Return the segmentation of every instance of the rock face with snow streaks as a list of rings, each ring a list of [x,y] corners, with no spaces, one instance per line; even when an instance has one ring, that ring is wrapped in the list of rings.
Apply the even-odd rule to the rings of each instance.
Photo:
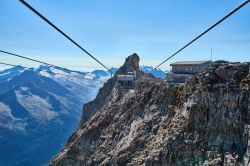
[[[246,127],[250,122],[250,63],[231,63],[223,61],[215,62],[205,71],[192,78],[188,79],[185,84],[168,84],[162,81],[158,81],[152,78],[146,81],[139,79],[136,82],[136,88],[129,90],[125,93],[115,86],[115,77],[107,82],[99,93],[98,97],[105,96],[105,100],[98,106],[99,97],[84,106],[84,111],[95,111],[84,119],[76,132],[70,138],[65,146],[59,154],[52,159],[51,165],[92,165],[113,166],[127,165],[131,166],[138,165],[154,166],[171,165],[230,165],[234,166],[243,164],[247,165],[249,161],[247,151],[248,143],[248,136],[246,133]],[[128,65],[126,63],[119,69],[124,71]],[[128,62],[137,59],[130,56]],[[98,108],[95,107],[97,103]]]

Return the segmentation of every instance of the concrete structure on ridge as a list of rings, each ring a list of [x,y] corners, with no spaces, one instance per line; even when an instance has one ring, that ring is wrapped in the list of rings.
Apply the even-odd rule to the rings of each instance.
[[[117,75],[118,85],[118,87],[125,90],[128,89],[133,89],[134,87],[134,82],[136,79],[136,71],[132,72],[129,72],[125,75]]]

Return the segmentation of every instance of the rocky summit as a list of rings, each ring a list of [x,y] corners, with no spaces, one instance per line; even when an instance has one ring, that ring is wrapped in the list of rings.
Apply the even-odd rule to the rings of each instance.
[[[169,84],[152,77],[147,79],[143,78],[144,73],[139,70],[139,56],[134,54],[127,58],[124,64],[118,71],[114,77],[108,81],[100,90],[95,100],[84,105],[83,112],[83,116],[78,129],[69,139],[67,143],[60,153],[52,159],[50,165],[95,166],[95,165],[108,166],[137,166],[141,165],[150,166],[191,165],[202,165],[206,166],[215,165],[236,166],[249,164],[250,149],[248,141],[250,132],[250,63],[232,63],[224,61],[219,61],[213,62],[209,68],[190,79],[186,80],[186,84]],[[120,89],[117,85],[116,80],[117,74],[123,74],[132,70],[137,71],[138,77],[135,84],[135,88],[125,91]]]

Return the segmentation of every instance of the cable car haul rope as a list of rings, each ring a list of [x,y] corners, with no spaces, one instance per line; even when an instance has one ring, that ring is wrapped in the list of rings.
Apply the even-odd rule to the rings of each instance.
[[[85,49],[81,46],[65,33],[54,24],[45,17],[30,5],[26,2],[23,0],[18,0],[22,3],[33,12],[46,22],[55,29],[61,34],[65,37],[70,41],[84,52],[98,63],[105,68],[112,74],[115,74],[112,71],[96,58],[92,55]]]
[[[228,18],[239,10],[250,2],[250,0],[246,0],[246,1],[242,3],[237,7],[230,12],[218,21],[203,32],[195,38],[185,45],[180,49],[165,60],[157,66],[150,71],[149,73],[151,73],[166,62],[170,59],[172,58],[183,50],[190,45],[200,38],[214,28]]]

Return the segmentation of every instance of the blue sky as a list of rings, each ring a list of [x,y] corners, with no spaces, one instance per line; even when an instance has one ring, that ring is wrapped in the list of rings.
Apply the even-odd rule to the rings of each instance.
[[[135,52],[139,54],[141,58],[141,65],[148,65],[155,66],[220,18],[237,6],[242,0],[144,0],[76,0],[72,1],[66,0],[26,0],[30,4],[52,21],[76,41],[108,66],[113,66],[118,67],[123,64],[125,58]],[[0,49],[42,60],[57,65],[69,68],[83,70],[102,69],[102,67],[82,52],[24,6],[17,0],[1,0],[0,11]],[[250,3],[244,8],[189,47],[184,51],[162,66],[161,69],[165,70],[169,68],[169,63],[179,60],[206,60],[210,59],[210,49],[213,48],[213,59],[223,59],[233,61],[250,61]],[[32,67],[39,64],[0,54],[1,61],[15,64],[19,64]]]

